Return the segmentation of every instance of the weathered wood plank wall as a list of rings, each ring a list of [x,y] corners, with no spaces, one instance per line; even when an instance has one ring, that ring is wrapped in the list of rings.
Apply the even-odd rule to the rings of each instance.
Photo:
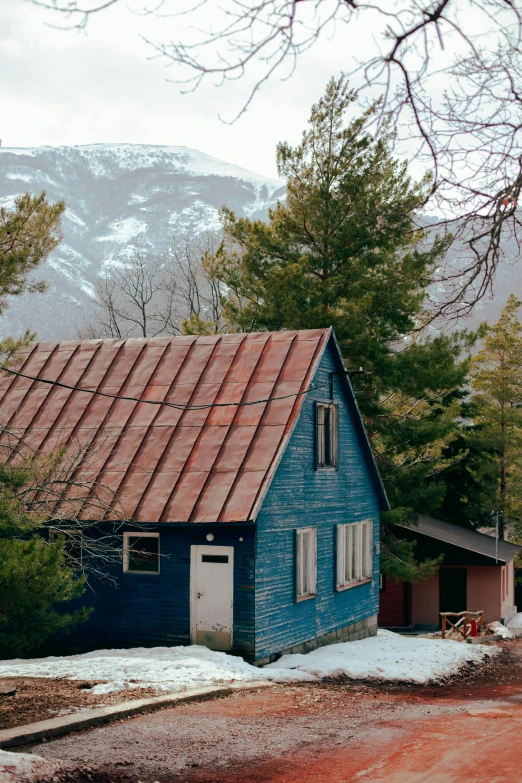
[[[117,585],[97,579],[90,579],[91,585],[81,598],[81,604],[93,607],[94,611],[87,623],[78,627],[68,636],[49,644],[49,648],[54,644],[62,653],[67,649],[76,651],[115,647],[153,646],[190,644],[190,545],[195,544],[207,544],[206,535],[211,531],[215,536],[213,545],[234,546],[234,653],[252,657],[254,649],[254,525],[163,524],[146,526],[146,532],[160,532],[161,571],[159,575],[147,575],[123,573],[121,564],[111,564],[106,571],[116,579]]]
[[[256,548],[256,659],[260,659],[376,614],[378,610],[378,582],[379,560],[375,546],[379,540],[379,507],[377,494],[354,424],[354,418],[341,389],[341,379],[334,378],[334,400],[339,403],[339,466],[337,471],[315,469],[315,443],[314,400],[329,400],[328,386],[306,395],[299,420],[270,487],[258,518]],[[363,584],[341,591],[336,591],[335,525],[368,519],[373,519],[374,575],[372,584]],[[296,527],[317,526],[318,571],[317,597],[295,603],[295,574],[294,531]],[[314,379],[315,384],[328,384],[329,372],[339,372],[342,368],[331,345],[326,351]]]

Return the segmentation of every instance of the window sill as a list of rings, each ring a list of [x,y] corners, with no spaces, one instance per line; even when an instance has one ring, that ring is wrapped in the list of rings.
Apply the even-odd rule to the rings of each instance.
[[[296,603],[298,603],[312,599],[315,599],[317,596],[317,594],[313,594],[309,595],[303,596],[298,596],[296,599]]]
[[[364,585],[373,583],[373,578],[366,578],[366,579],[358,581],[351,582],[345,585],[337,585],[335,591],[340,592],[358,587]]]
[[[139,571],[134,571],[124,570],[123,572],[124,574],[133,575],[142,575],[155,576],[159,576],[161,572]]]

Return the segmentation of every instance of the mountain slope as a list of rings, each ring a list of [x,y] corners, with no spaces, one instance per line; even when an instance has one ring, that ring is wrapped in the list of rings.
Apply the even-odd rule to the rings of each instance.
[[[63,222],[63,241],[35,277],[48,281],[47,293],[12,298],[9,308],[0,320],[0,336],[20,334],[27,328],[36,330],[40,339],[67,339],[75,336],[91,309],[95,280],[104,266],[124,262],[137,248],[158,256],[171,246],[173,236],[196,235],[210,229],[219,228],[218,211],[224,203],[241,215],[262,218],[285,192],[281,182],[248,171],[189,148],[126,144],[102,144],[73,147],[0,148],[0,205],[10,206],[17,194],[28,191],[38,193],[45,189],[50,200],[64,199],[67,207]]]

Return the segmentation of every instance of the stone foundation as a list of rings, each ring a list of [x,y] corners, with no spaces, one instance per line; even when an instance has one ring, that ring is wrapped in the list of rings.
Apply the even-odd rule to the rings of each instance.
[[[377,616],[374,615],[310,640],[286,649],[280,652],[255,661],[254,664],[258,666],[263,666],[279,659],[282,655],[291,654],[305,654],[324,646],[341,642],[354,641],[370,637],[376,635],[378,627],[377,622]]]

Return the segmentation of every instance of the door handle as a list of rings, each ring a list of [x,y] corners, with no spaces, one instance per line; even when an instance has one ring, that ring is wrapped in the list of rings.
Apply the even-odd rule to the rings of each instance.
[[[197,594],[197,598],[200,599],[203,595],[203,593],[198,592]]]

